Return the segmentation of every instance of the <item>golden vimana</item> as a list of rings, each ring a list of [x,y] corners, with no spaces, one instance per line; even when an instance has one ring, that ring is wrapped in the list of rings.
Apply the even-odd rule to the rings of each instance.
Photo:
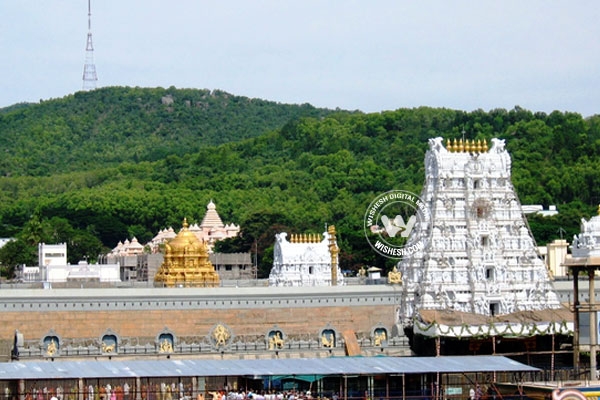
[[[155,286],[176,287],[217,287],[220,283],[219,276],[209,259],[208,248],[205,242],[199,240],[194,233],[188,230],[187,218],[183,222],[183,227],[176,237],[165,245],[165,253],[164,260],[155,277]]]

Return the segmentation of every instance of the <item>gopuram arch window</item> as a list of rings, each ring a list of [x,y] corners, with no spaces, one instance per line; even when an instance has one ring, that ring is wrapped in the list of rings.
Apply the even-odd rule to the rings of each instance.
[[[487,235],[483,235],[480,237],[480,241],[481,247],[488,247],[489,245],[489,237]]]
[[[500,304],[496,302],[490,302],[489,307],[490,315],[493,316],[497,315],[499,311],[500,307]]]

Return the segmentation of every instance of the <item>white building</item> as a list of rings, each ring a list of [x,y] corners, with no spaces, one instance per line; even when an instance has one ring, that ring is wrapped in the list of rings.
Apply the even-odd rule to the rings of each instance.
[[[270,273],[269,286],[327,286],[344,284],[344,279],[339,267],[337,242],[335,235],[335,228],[331,226],[329,230],[322,235],[304,234],[291,235],[289,242],[285,232],[277,234],[275,244],[273,266]]]
[[[56,244],[50,244],[40,243],[38,249],[39,265],[36,267],[31,267],[23,266],[21,273],[21,279],[26,282],[43,282],[57,283],[75,281],[120,282],[120,266],[118,263],[114,264],[89,264],[83,260],[76,265],[69,265],[67,259],[67,248],[66,243]]]
[[[429,209],[428,217],[416,224],[409,237],[406,246],[422,243],[422,249],[402,259],[397,266],[403,277],[402,296],[398,321],[410,326],[423,310],[446,310],[485,316],[504,315],[523,311],[557,309],[561,307],[551,281],[549,273],[539,254],[511,181],[511,158],[505,148],[503,140],[493,139],[491,149],[486,143],[462,142],[444,145],[441,138],[430,139],[430,147],[425,156],[426,178],[420,198]]]
[[[568,252],[569,243],[563,239],[557,239],[544,246],[539,246],[538,250],[548,269],[553,277],[564,277],[568,275],[568,269],[564,264],[567,259],[571,256]]]
[[[581,227],[579,235],[574,235],[572,247],[572,257],[575,258],[596,257],[600,256],[600,205],[598,211],[598,215],[592,217],[589,221],[582,218],[580,226]]]
[[[173,228],[169,227],[162,230],[147,244],[150,249],[152,253],[160,253],[160,246],[175,238],[177,234]]]
[[[548,209],[546,210],[544,209],[542,205],[522,205],[522,210],[524,214],[533,214],[540,215],[546,217],[554,216],[558,214],[558,211],[555,205],[550,205]]]
[[[67,248],[66,243],[54,244],[50,244],[40,243],[38,246],[39,266],[67,265]]]
[[[41,268],[46,270],[46,277],[45,281],[55,283],[81,281],[114,282],[120,282],[120,264],[90,264],[83,261],[75,265],[51,265]]]
[[[120,257],[135,256],[141,254],[143,254],[144,250],[144,245],[140,244],[137,238],[133,237],[131,241],[127,239],[123,242],[120,241],[115,248],[113,248],[111,252],[106,256],[110,257]]]

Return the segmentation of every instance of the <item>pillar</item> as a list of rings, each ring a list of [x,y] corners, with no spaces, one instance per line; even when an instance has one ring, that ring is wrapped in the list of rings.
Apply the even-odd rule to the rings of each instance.
[[[595,303],[595,286],[594,282],[595,268],[591,266],[588,270],[589,278],[589,298],[590,320],[590,380],[596,380],[597,365],[596,360],[598,341],[598,328],[597,313]]]
[[[141,379],[140,377],[136,377],[136,381],[135,386],[136,386],[135,393],[135,400],[141,400],[142,398],[142,388]]]
[[[573,295],[574,299],[573,301],[574,317],[575,315],[574,322],[573,351],[573,365],[576,372],[580,371],[579,370],[579,360],[580,349],[579,338],[579,313],[580,309],[579,296],[579,287],[578,282],[579,272],[579,268],[575,267],[573,269],[574,294]]]
[[[18,384],[18,397],[20,400],[24,400],[26,396],[25,389],[25,380],[23,379],[19,379]]]

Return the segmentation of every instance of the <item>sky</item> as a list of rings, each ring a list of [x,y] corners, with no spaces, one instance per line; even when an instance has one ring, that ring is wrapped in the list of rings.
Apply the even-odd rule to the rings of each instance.
[[[535,112],[570,111],[586,117],[600,113],[600,1],[594,0],[279,0],[91,0],[91,28],[98,87],[112,86],[217,89],[236,95],[285,103],[371,112],[428,106],[470,111],[520,107]],[[88,0],[0,0],[0,107],[67,96],[81,90],[88,26]]]

